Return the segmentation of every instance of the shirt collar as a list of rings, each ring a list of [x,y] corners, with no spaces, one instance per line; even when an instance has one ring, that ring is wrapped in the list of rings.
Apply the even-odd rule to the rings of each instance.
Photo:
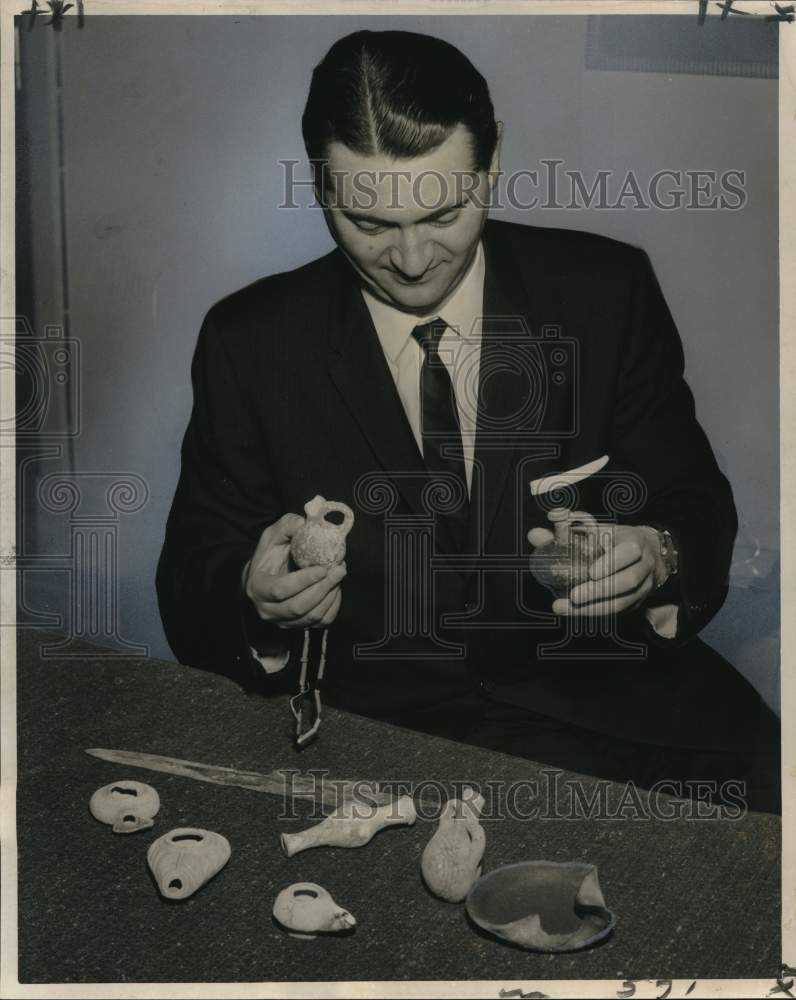
[[[370,291],[363,287],[362,292],[384,352],[390,362],[396,362],[410,339],[414,328],[439,316],[458,334],[466,336],[470,334],[475,320],[481,316],[483,311],[483,294],[485,269],[483,248],[480,241],[475,256],[466,274],[447,301],[442,304],[437,311],[425,317],[419,317],[414,314],[404,312],[377,299]]]

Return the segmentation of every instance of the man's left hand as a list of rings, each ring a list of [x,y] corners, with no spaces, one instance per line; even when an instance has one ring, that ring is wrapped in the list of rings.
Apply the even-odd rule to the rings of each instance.
[[[651,593],[667,580],[668,572],[663,560],[657,531],[653,527],[619,525],[615,526],[601,526],[599,537],[604,548],[604,553],[593,562],[590,568],[590,580],[573,587],[568,598],[560,598],[554,601],[552,609],[555,613],[570,616],[605,616],[633,610],[639,607]]]

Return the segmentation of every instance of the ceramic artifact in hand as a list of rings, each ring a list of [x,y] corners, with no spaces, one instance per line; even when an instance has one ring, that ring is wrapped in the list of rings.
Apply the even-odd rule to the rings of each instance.
[[[505,866],[485,874],[473,885],[467,897],[466,908],[468,915],[477,925],[500,939],[533,951],[558,952],[578,950],[590,946],[608,935],[615,925],[615,916],[606,908],[595,865],[578,862],[560,863],[544,861],[529,861]]]
[[[293,561],[300,568],[318,565],[329,566],[341,563],[345,557],[346,549],[346,537],[354,524],[354,514],[348,506],[340,502],[328,501],[318,495],[305,504],[306,521],[292,537],[290,550]],[[336,511],[343,515],[342,523],[336,524],[326,519],[328,514]]]
[[[308,882],[301,882],[290,886],[280,892],[275,901],[273,909],[273,915],[277,922],[293,936],[300,938],[313,938],[320,934],[326,934],[350,931],[356,926],[356,920],[349,912],[339,907],[328,892],[319,885]]]
[[[314,847],[329,846],[350,848],[365,846],[377,832],[389,826],[398,825],[414,825],[416,818],[416,812],[412,798],[408,795],[376,808],[362,802],[349,802],[315,826],[294,834],[282,834],[281,843],[285,854],[290,857],[300,852]]]
[[[231,850],[228,840],[218,833],[198,828],[176,828],[158,839],[150,845],[147,855],[147,862],[162,895],[168,899],[179,900],[189,897],[221,870],[230,858]]]
[[[89,808],[93,816],[98,820],[111,826],[114,833],[130,833],[149,828],[154,825],[154,818],[159,811],[160,803],[158,793],[151,785],[132,780],[123,780],[105,785],[94,792],[89,803]]]
[[[485,834],[478,818],[485,802],[483,797],[467,787],[463,793],[463,799],[450,799],[442,809],[438,828],[425,848],[421,861],[421,872],[430,891],[440,898],[450,902],[462,902],[473,883],[481,875],[481,862],[485,847]]]
[[[567,596],[571,588],[589,579],[589,568],[592,562],[602,554],[603,550],[599,540],[600,527],[594,517],[588,513],[561,508],[554,508],[548,512],[548,518],[553,524],[553,538],[545,544],[536,547],[530,557],[530,569],[536,580],[551,590],[559,597]]]

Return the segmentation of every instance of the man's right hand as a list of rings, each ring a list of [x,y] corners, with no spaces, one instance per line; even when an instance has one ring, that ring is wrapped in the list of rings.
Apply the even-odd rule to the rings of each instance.
[[[281,628],[324,627],[332,623],[337,615],[341,602],[340,583],[346,574],[345,563],[331,567],[315,566],[293,571],[288,570],[291,538],[304,523],[304,518],[295,514],[287,514],[263,531],[254,554],[243,570],[244,591],[255,607],[260,618]]]

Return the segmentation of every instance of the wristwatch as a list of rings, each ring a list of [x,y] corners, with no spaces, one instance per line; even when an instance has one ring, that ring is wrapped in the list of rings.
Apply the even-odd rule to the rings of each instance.
[[[671,533],[665,529],[657,529],[661,557],[668,574],[667,579],[677,574],[679,566],[679,557]]]

